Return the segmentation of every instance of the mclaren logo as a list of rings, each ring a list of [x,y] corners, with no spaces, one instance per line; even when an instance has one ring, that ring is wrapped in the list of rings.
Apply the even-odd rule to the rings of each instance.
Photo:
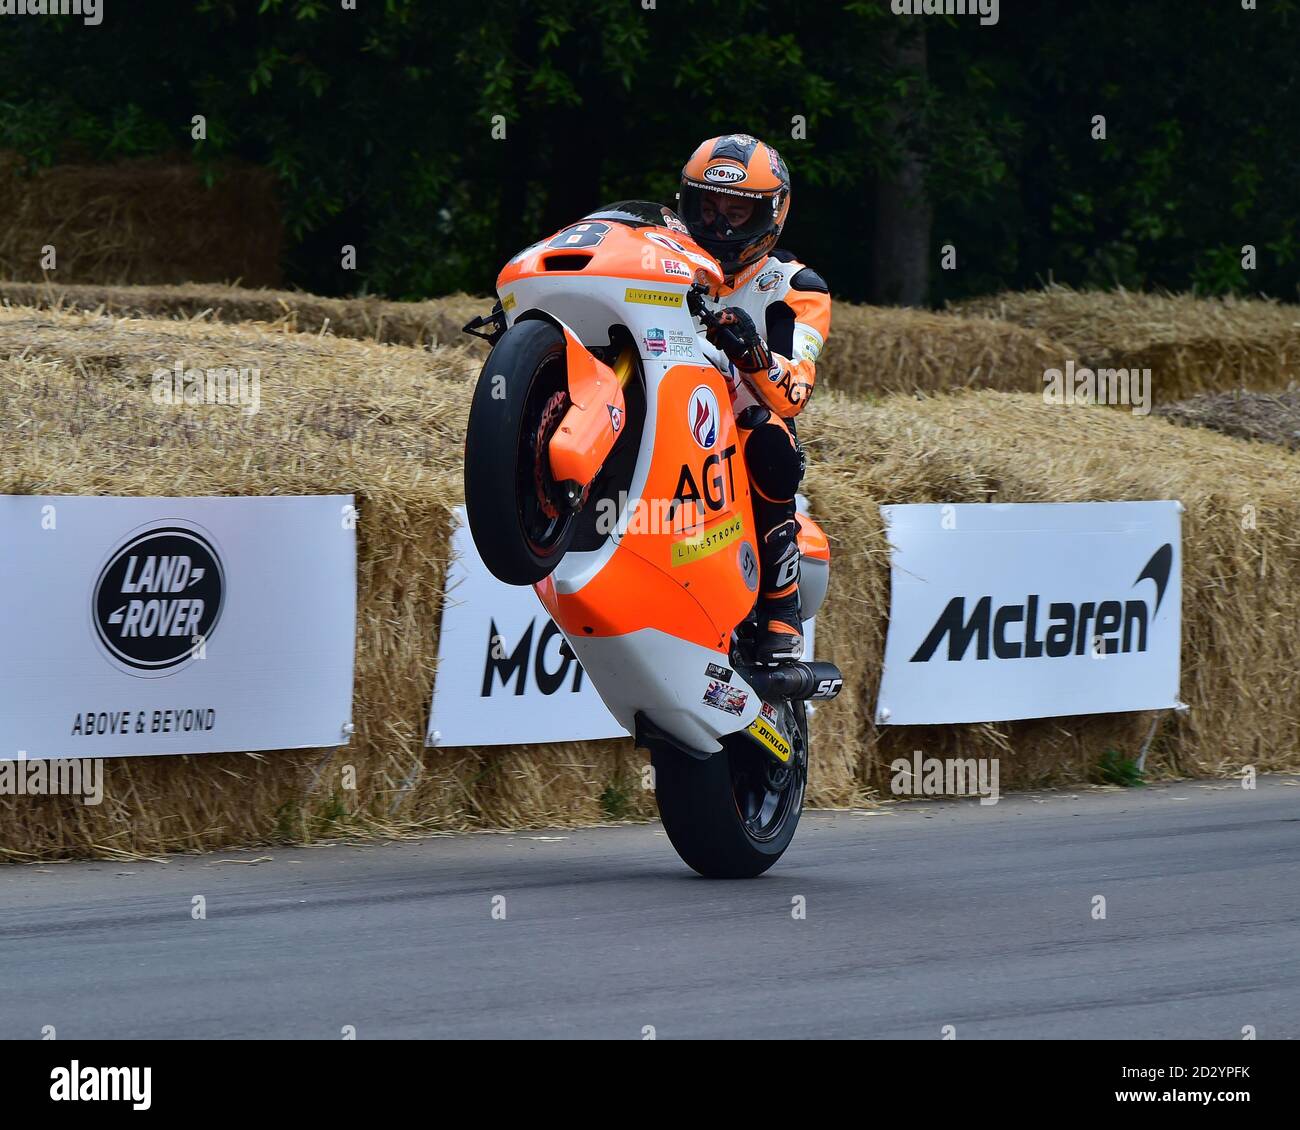
[[[946,660],[962,661],[974,643],[975,659],[1059,658],[1071,655],[1143,652],[1147,650],[1149,625],[1158,612],[1168,587],[1173,559],[1173,546],[1167,543],[1158,548],[1134,581],[1134,587],[1148,580],[1154,584],[1154,602],[1150,607],[1145,599],[1068,602],[1052,602],[1046,606],[1047,624],[1041,638],[1039,634],[1040,596],[1031,593],[1023,604],[993,605],[990,595],[979,598],[967,617],[965,596],[951,598],[910,661],[929,662],[947,638]]]

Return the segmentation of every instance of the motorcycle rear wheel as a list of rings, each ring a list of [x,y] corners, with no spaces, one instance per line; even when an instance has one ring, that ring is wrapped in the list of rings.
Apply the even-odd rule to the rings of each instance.
[[[560,497],[550,473],[545,447],[568,403],[564,335],[553,324],[539,319],[516,323],[497,341],[479,377],[472,400],[466,436],[464,482],[469,527],[478,552],[491,573],[506,584],[529,585],[542,580],[556,568],[574,538],[575,516]]]
[[[742,732],[722,738],[723,749],[703,761],[667,745],[658,744],[651,749],[657,803],[667,836],[684,863],[706,878],[736,879],[757,877],[770,868],[789,847],[801,815],[807,776],[808,740],[805,704],[800,701],[785,705],[792,716],[792,756],[789,766],[779,767],[765,750]]]

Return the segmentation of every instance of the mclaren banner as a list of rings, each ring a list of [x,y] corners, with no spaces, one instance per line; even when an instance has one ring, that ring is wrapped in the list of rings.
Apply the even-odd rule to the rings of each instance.
[[[1159,709],[1179,706],[1181,575],[1180,502],[1159,501],[1062,504],[929,504],[882,506],[892,552],[890,617],[876,717],[881,724],[967,723],[1051,716]]]
[[[144,498],[0,496],[0,760],[194,753],[340,745],[350,732],[355,630],[355,516],[351,496],[238,498]]]
[[[622,737],[628,733],[611,715],[577,659],[564,648],[564,638],[531,587],[510,586],[495,579],[483,564],[468,529],[463,508],[458,508],[440,627],[437,670],[426,742],[427,746],[516,745]],[[811,658],[814,641],[814,621],[805,621],[805,658]]]

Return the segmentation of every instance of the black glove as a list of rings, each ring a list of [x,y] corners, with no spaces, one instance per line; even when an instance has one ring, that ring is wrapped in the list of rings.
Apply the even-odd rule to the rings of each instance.
[[[709,343],[722,350],[738,370],[750,373],[761,371],[767,373],[772,363],[771,353],[750,316],[744,309],[737,307],[727,307],[717,312],[705,331]]]

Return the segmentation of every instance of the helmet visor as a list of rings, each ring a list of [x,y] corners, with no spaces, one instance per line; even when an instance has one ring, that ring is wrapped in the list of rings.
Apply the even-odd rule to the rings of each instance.
[[[728,190],[715,186],[703,187],[683,181],[679,196],[679,212],[693,237],[707,249],[741,248],[771,230],[774,222],[774,201],[771,196],[746,193],[734,189]]]

